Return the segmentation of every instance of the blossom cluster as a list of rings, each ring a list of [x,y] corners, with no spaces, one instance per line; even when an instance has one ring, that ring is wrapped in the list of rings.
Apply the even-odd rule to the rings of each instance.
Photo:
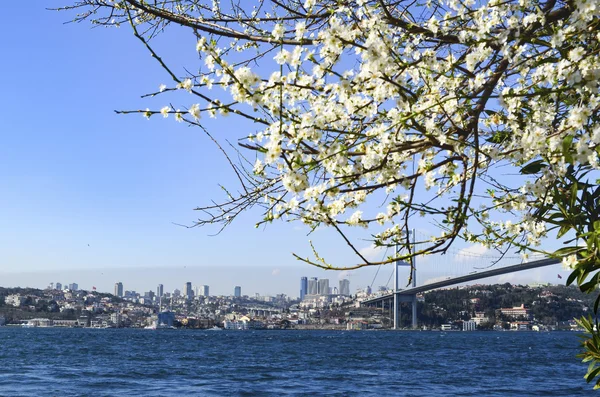
[[[256,182],[252,197],[262,199],[267,222],[282,217],[300,220],[313,228],[323,225],[368,227],[377,245],[391,245],[404,241],[415,215],[424,216],[441,230],[429,240],[428,251],[444,250],[458,237],[496,247],[514,243],[523,248],[537,247],[548,233],[548,224],[532,215],[542,207],[554,204],[557,196],[548,193],[565,180],[571,166],[600,170],[599,86],[600,82],[600,1],[546,2],[515,0],[482,2],[447,0],[430,1],[414,10],[384,1],[359,0],[347,2],[311,1],[293,2],[295,12],[277,5],[239,10],[213,2],[179,0],[144,8],[125,0],[116,4],[135,10],[134,28],[167,20],[193,27],[198,37],[196,49],[202,61],[198,74],[177,78],[172,86],[161,86],[160,93],[188,92],[195,96],[183,112],[166,106],[159,111],[144,111],[144,115],[175,113],[177,119],[199,124],[202,112],[214,117],[235,112],[254,122],[257,129],[248,134],[244,146],[258,153],[252,172]],[[229,223],[231,212],[225,204],[211,220]],[[372,203],[384,200],[384,210],[375,210]],[[536,170],[526,165],[538,161],[542,164]]]

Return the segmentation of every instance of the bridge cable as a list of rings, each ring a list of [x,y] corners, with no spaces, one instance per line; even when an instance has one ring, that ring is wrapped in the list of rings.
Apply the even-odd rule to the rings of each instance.
[[[373,287],[373,285],[379,272],[382,265],[379,265],[376,272],[374,277],[370,286],[371,290]],[[387,246],[385,251],[381,260],[382,262],[384,258],[385,259],[386,256],[389,248],[389,246]]]

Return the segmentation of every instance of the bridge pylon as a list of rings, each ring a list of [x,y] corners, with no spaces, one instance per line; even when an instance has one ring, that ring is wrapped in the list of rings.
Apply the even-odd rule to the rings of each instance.
[[[411,268],[412,274],[411,281],[412,279],[412,288],[416,287],[416,258],[412,257],[412,264],[398,260],[394,264],[394,298],[393,300],[394,314],[393,318],[394,322],[393,327],[395,330],[399,330],[400,312],[400,305],[401,301],[398,278],[398,266],[407,266]],[[415,329],[418,327],[417,314],[417,296],[415,294],[411,296],[412,310],[412,328]],[[415,235],[414,229],[411,231],[413,240],[412,244],[414,249]],[[399,248],[396,245],[396,255],[398,256],[399,252]]]

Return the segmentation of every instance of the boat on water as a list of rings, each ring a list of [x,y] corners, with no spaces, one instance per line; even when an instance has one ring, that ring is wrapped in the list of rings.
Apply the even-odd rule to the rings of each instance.
[[[221,331],[224,329],[222,328],[221,328],[215,325],[216,326],[214,326],[211,328],[206,329],[209,331]]]
[[[177,329],[176,327],[167,325],[168,324],[161,323],[159,324],[152,324],[145,327],[143,328],[146,329],[156,330],[163,329]]]

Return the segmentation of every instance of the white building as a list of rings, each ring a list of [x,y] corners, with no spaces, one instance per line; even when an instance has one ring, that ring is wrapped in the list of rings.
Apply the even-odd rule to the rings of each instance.
[[[523,304],[521,304],[521,306],[509,308],[501,308],[500,311],[502,314],[510,317],[517,318],[521,317],[528,318],[530,317],[530,310],[526,308],[525,308]]]
[[[118,328],[121,324],[122,320],[122,315],[119,313],[112,313],[110,317],[112,323],[116,325]]]
[[[15,307],[19,307],[23,305],[26,298],[25,296],[22,296],[18,294],[13,294],[15,295],[10,295],[6,296],[5,300],[5,304],[15,306]]]
[[[484,312],[476,312],[475,315],[475,317],[472,317],[470,321],[471,321],[475,322],[478,327],[480,324],[489,322],[489,318],[487,316],[486,317]]]
[[[248,322],[246,321],[231,321],[225,320],[223,323],[224,329],[231,330],[244,330],[248,329]]]
[[[29,327],[52,327],[53,325],[53,320],[45,318],[36,318],[28,320],[28,321],[26,325]]]
[[[475,331],[477,325],[475,321],[464,321],[463,324],[463,331]]]

